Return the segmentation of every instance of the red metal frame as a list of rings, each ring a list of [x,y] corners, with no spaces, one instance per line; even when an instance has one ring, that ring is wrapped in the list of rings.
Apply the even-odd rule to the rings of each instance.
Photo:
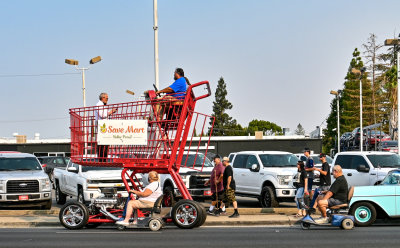
[[[86,166],[95,166],[118,167],[123,168],[121,176],[127,190],[143,188],[143,186],[135,183],[136,173],[146,173],[153,171],[163,174],[170,174],[182,195],[184,199],[193,199],[178,172],[182,165],[193,169],[194,165],[188,165],[187,161],[181,161],[186,151],[188,155],[190,150],[195,149],[198,153],[201,142],[206,142],[205,154],[207,151],[214,122],[214,118],[194,111],[197,101],[212,95],[208,81],[204,81],[189,86],[185,95],[169,95],[157,99],[154,91],[148,91],[148,100],[81,108],[70,109],[71,133],[71,161]],[[113,109],[118,110],[107,118],[113,120],[148,120],[148,142],[146,146],[118,145],[101,146],[97,144],[97,122],[96,117],[103,111],[109,111]],[[206,93],[196,97],[194,90],[201,90],[201,86],[205,86]],[[200,128],[201,132],[198,142],[193,142],[194,133]],[[208,127],[208,135],[204,135],[207,121],[212,124]],[[97,222],[94,215],[89,222]],[[188,149],[185,148],[188,141],[189,143]]]

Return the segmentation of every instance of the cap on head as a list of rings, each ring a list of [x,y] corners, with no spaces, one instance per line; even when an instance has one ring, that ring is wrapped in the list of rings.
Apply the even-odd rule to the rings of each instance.
[[[309,152],[310,154],[310,148],[306,148],[308,147],[304,148],[303,152]]]
[[[326,156],[326,154],[322,153],[320,153],[319,158],[327,157]]]
[[[222,161],[226,161],[229,162],[229,158],[227,157],[223,157]]]
[[[182,68],[176,68],[175,73],[177,73],[180,77],[184,77],[184,72]]]
[[[212,159],[219,159],[222,158],[218,155],[217,155]]]

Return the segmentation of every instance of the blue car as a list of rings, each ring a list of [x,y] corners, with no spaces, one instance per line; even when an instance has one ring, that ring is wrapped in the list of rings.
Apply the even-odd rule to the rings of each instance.
[[[354,194],[350,202],[350,209],[349,213],[355,217],[355,224],[358,226],[368,226],[374,223],[377,218],[400,218],[400,169],[396,169],[389,172],[381,184],[374,186],[365,186],[355,187]]]

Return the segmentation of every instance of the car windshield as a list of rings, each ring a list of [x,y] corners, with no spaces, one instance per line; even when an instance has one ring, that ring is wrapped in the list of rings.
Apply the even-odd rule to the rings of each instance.
[[[259,156],[262,162],[265,167],[296,167],[299,159],[295,155],[291,154],[260,154]]]
[[[393,146],[394,147],[398,145],[398,142],[396,141],[385,141],[381,143],[383,147],[384,146]]]
[[[314,164],[322,164],[322,163],[319,158],[319,155],[315,156],[311,156],[314,162]],[[333,160],[330,156],[326,156],[326,161],[328,164],[332,164]]]
[[[400,171],[392,171],[387,175],[381,184],[384,185],[399,185],[400,183]]]
[[[82,172],[95,171],[110,170],[121,170],[115,167],[104,167],[88,166],[82,166]]]
[[[368,158],[374,166],[375,167],[391,168],[395,168],[400,167],[400,156],[397,154],[387,154],[383,155],[367,155]]]
[[[196,154],[188,154],[190,155],[184,154],[181,161],[182,166],[183,165],[185,165],[188,167],[201,167],[203,164],[204,161],[204,166],[202,167],[213,167],[213,165],[211,161],[205,155],[201,153],[198,153],[196,157]]]
[[[37,159],[32,157],[24,157],[22,158],[0,158],[0,171],[6,171],[25,170],[42,170],[41,166]]]

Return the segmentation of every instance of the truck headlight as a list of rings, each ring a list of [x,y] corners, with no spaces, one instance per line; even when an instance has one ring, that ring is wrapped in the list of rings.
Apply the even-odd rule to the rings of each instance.
[[[0,192],[3,193],[4,193],[4,185],[6,181],[4,180],[0,180]]]
[[[49,179],[48,178],[46,179],[41,179],[42,189],[44,191],[50,191],[51,189],[51,184]]]
[[[288,175],[279,175],[277,176],[278,182],[281,185],[288,185],[292,178],[292,176]]]

